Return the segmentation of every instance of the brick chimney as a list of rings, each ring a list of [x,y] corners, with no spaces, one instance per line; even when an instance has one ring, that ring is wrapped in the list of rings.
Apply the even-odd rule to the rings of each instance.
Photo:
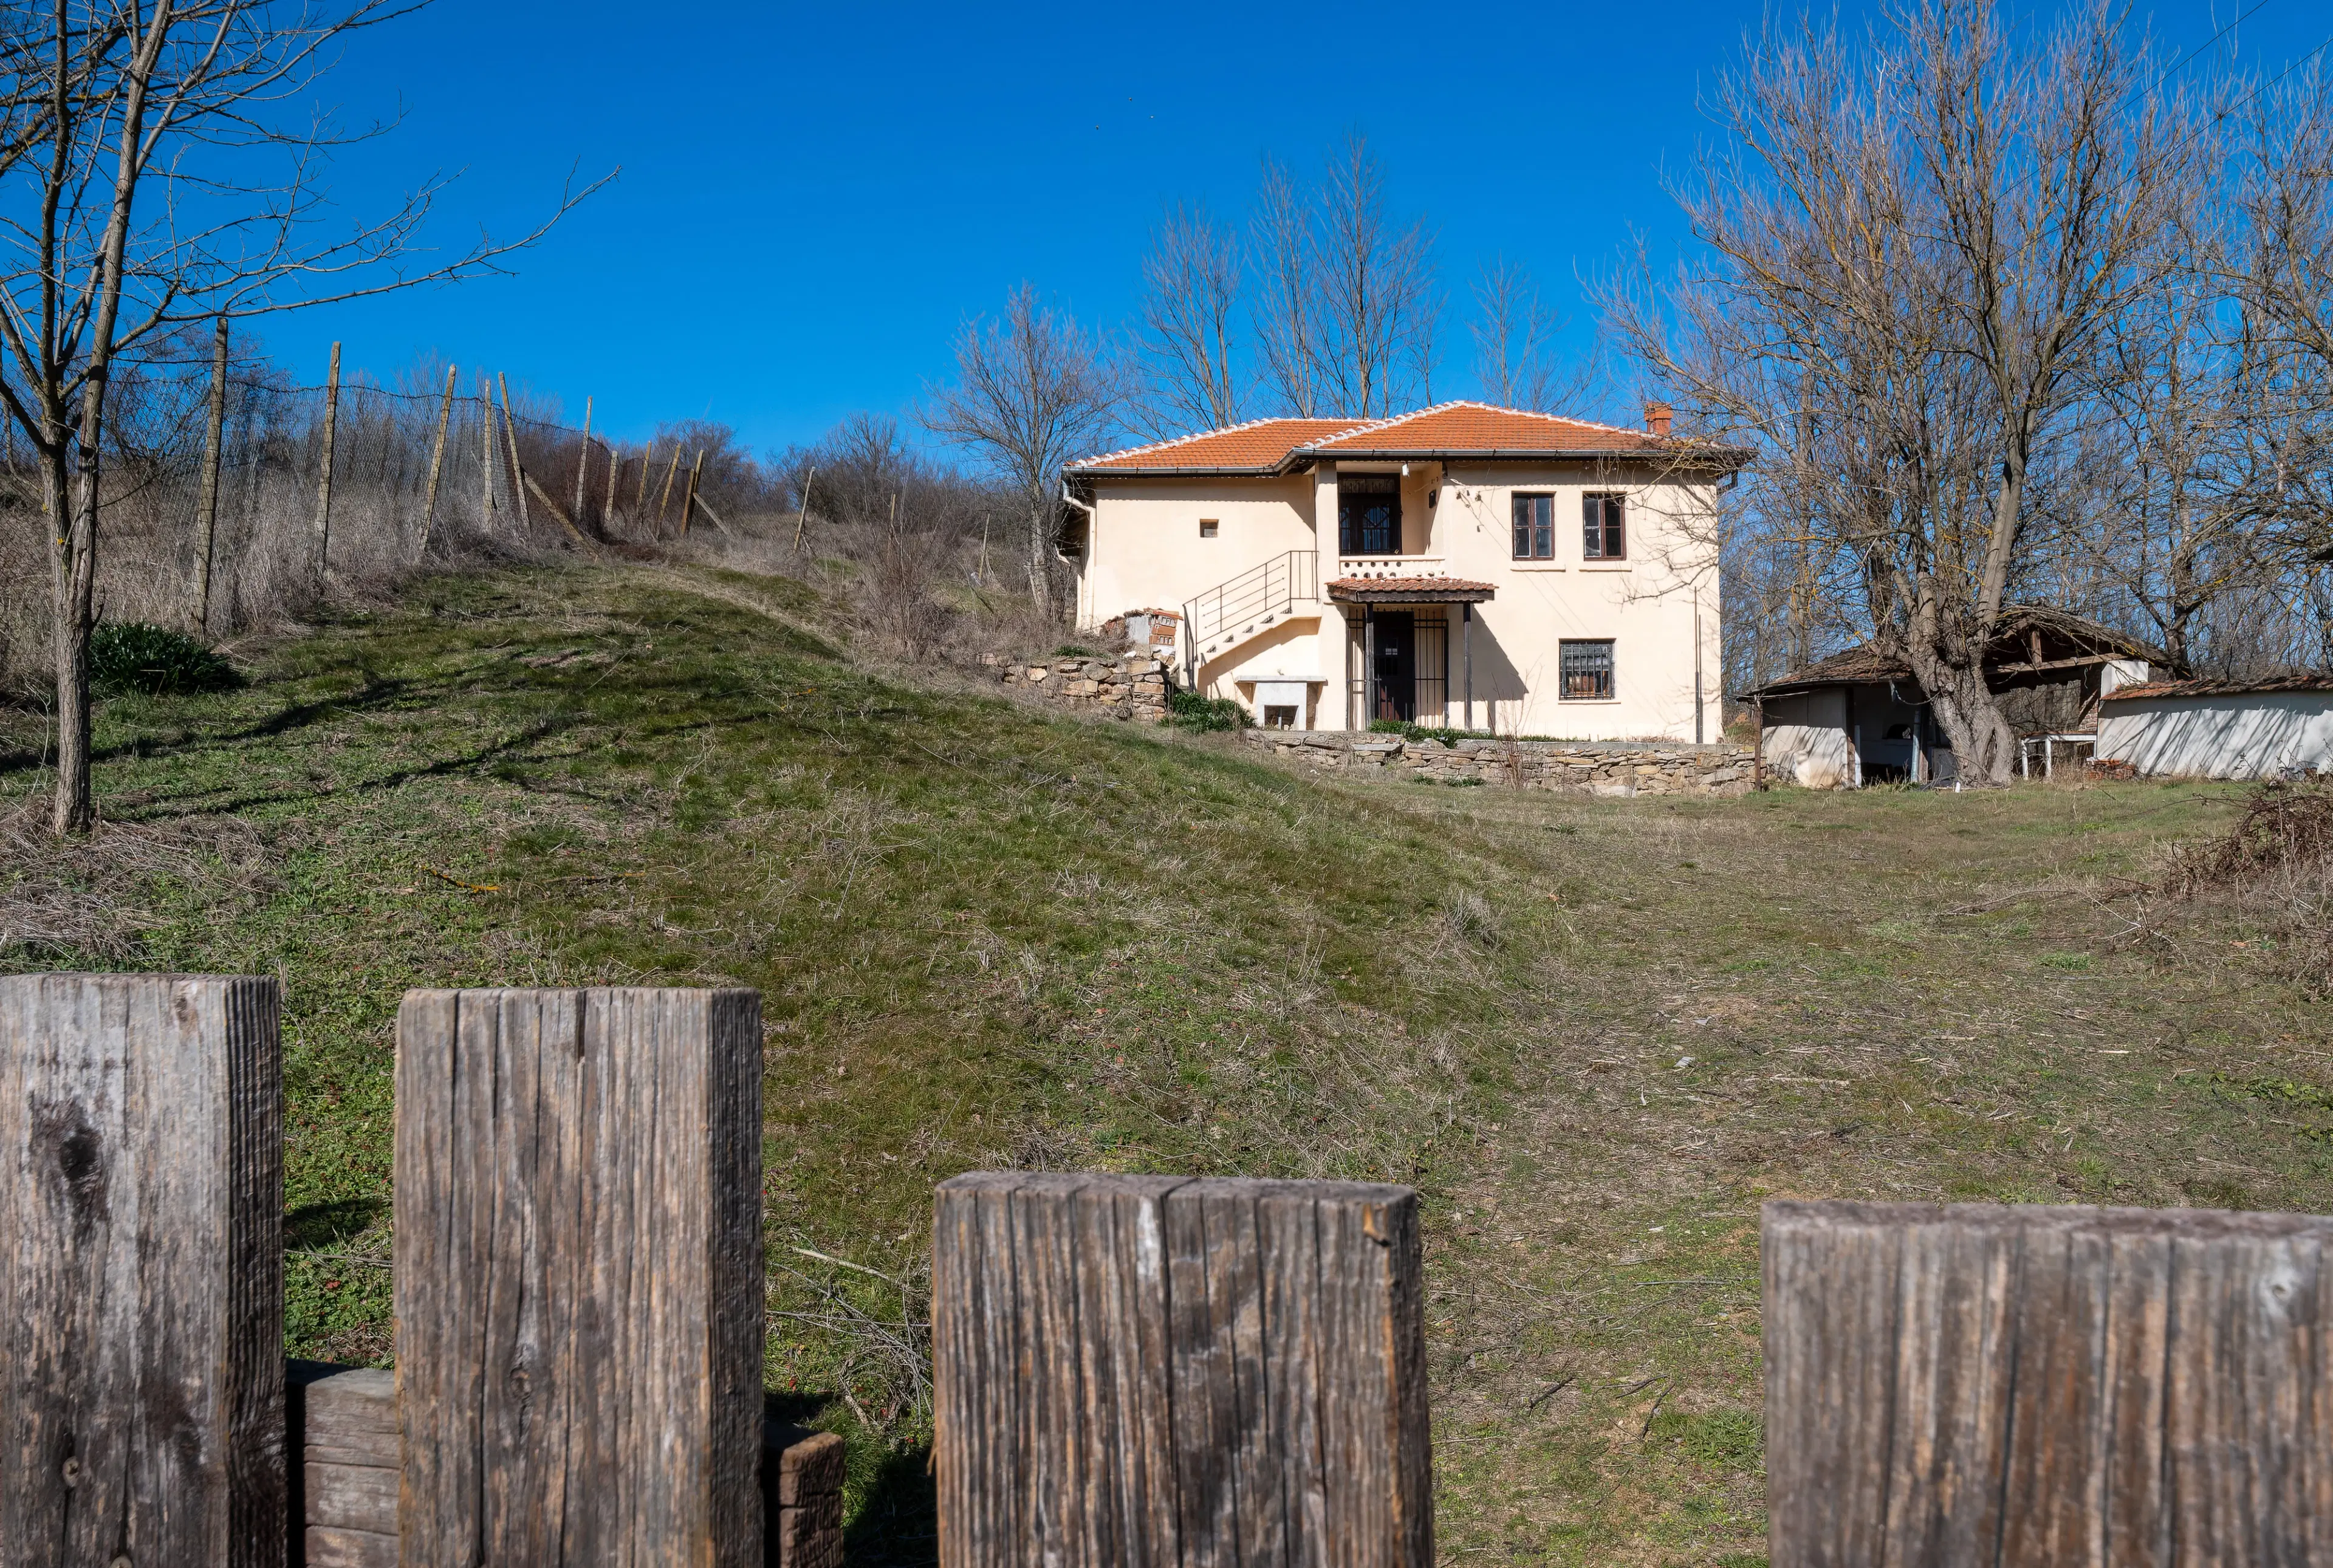
[[[1654,402],[1647,405],[1645,412],[1646,428],[1654,437],[1666,438],[1670,434],[1673,413],[1673,406],[1666,402]]]

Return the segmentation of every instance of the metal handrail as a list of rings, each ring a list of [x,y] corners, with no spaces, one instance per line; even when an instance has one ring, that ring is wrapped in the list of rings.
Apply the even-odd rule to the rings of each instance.
[[[1292,550],[1271,559],[1187,601],[1183,607],[1186,669],[1195,676],[1199,664],[1198,649],[1234,623],[1254,616],[1283,612],[1299,600],[1317,597],[1317,552]]]

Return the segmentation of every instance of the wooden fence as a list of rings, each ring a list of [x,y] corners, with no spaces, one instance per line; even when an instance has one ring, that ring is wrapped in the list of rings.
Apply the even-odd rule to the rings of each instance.
[[[642,1562],[833,1568],[840,1563],[840,1442],[778,1427],[764,1411],[759,999],[751,992],[629,989],[412,992],[400,1014],[397,1073],[397,1373],[285,1363],[282,1352],[282,1086],[274,983],[251,977],[53,975],[0,978],[0,1568],[475,1568]],[[1774,1568],[2301,1567],[2333,1560],[2333,1221],[2311,1217],[2025,1207],[1771,1204],[1764,1229],[1769,1552]],[[944,1568],[1240,1568],[1291,1563],[1421,1568],[1434,1556],[1417,1205],[1407,1188],[1352,1184],[995,1173],[955,1178],[936,1194],[934,1303],[936,1471]]]
[[[1416,1197],[1405,1188],[1339,1183],[999,1173],[959,1177],[938,1188],[934,1269],[936,1460],[944,1568],[1042,1563],[1051,1568],[1243,1568],[1321,1562],[1356,1568],[1423,1568],[1434,1559]]]
[[[0,1258],[7,1261],[0,1419],[11,1461],[0,1479],[0,1568],[451,1568],[648,1562],[828,1568],[840,1562],[840,1439],[780,1429],[764,1418],[759,998],[748,991],[631,990],[414,992],[399,1017],[396,1179],[398,1372],[299,1366],[287,1401],[282,1284],[282,1096],[274,983],[246,977],[59,975],[0,978]]]
[[[2290,1568],[2333,1563],[2333,1219],[2298,1216],[2073,1207],[1774,1203],[1766,1208],[1763,1235],[1771,1560],[1775,1568],[2165,1567],[2175,1564]]]

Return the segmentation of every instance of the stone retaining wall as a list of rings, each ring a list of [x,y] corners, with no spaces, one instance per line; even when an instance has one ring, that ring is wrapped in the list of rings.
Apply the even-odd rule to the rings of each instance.
[[[1001,655],[983,654],[980,661],[1006,686],[1030,691],[1066,707],[1136,722],[1162,723],[1166,716],[1166,697],[1169,686],[1167,666],[1144,650],[1132,650],[1113,658],[1066,659],[1025,664]]]
[[[1465,739],[1448,746],[1439,740],[1405,741],[1399,735],[1252,729],[1243,732],[1243,740],[1308,765],[1330,769],[1380,768],[1443,783],[1512,784],[1519,765],[1522,787],[1570,794],[1615,796],[1743,794],[1750,790],[1752,755],[1748,746],[1654,742],[1546,742]]]

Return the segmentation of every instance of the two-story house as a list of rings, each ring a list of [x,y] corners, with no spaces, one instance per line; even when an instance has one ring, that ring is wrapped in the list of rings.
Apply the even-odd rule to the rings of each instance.
[[[1076,570],[1079,623],[1092,627],[1135,611],[1179,611],[1181,678],[1202,693],[1237,697],[1264,726],[1363,729],[1373,717],[1564,739],[1715,739],[1718,725],[1717,509],[1741,455],[1669,435],[1667,409],[1656,406],[1642,431],[1459,401],[1383,420],[1271,418],[1091,457],[1065,471],[1070,516],[1062,551]]]

